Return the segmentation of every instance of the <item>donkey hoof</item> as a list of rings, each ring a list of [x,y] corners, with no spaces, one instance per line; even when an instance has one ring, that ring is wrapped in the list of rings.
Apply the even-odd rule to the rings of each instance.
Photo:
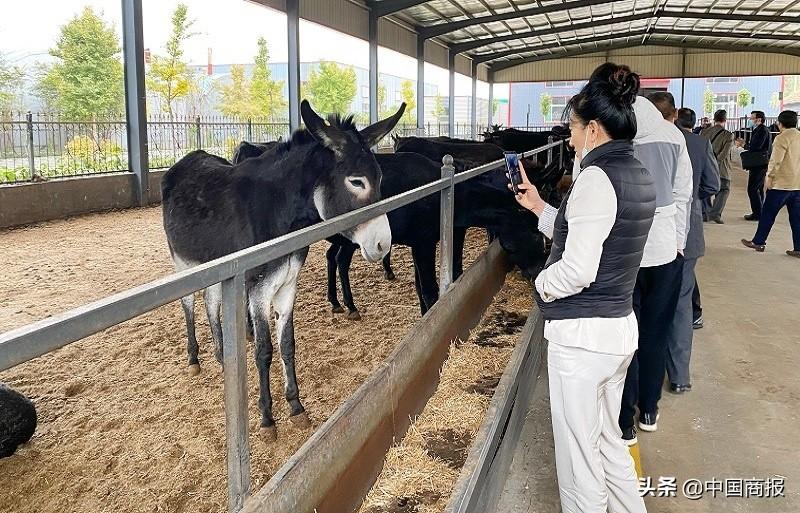
[[[331,310],[333,312],[331,313],[338,314],[343,313],[345,312],[344,308],[340,305],[336,305],[338,306],[333,306]]]
[[[196,364],[190,364],[188,368],[188,372],[189,376],[195,376],[199,374],[201,369],[199,364],[195,363]]]
[[[275,424],[271,426],[262,426],[259,431],[259,435],[261,439],[265,442],[273,442],[277,440],[277,428]]]
[[[298,414],[289,417],[290,422],[296,427],[302,429],[306,429],[311,427],[311,423],[307,413],[305,411]]]
[[[395,274],[392,272],[386,272],[385,275],[385,279],[389,281],[394,281],[396,278]]]
[[[361,320],[361,316],[359,311],[355,310],[348,313],[347,318],[350,320]]]

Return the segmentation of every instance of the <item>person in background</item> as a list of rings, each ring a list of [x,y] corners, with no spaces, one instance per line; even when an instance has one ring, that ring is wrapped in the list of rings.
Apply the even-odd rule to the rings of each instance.
[[[637,405],[639,410],[639,428],[645,431],[657,430],[658,407],[665,373],[667,350],[667,331],[673,320],[679,293],[682,273],[682,255],[686,242],[688,214],[692,195],[692,169],[684,138],[679,129],[665,120],[650,100],[640,96],[633,105],[637,124],[637,132],[634,141],[634,154],[655,179],[657,197],[657,207],[652,226],[648,234],[643,257],[634,292],[634,307],[639,325],[639,345],[627,373],[619,421],[624,440],[631,445],[637,442],[635,419]]]
[[[704,255],[705,245],[703,231],[702,204],[704,199],[718,193],[720,186],[720,175],[716,158],[709,141],[690,131],[696,122],[696,113],[692,110],[685,107],[677,111],[676,126],[682,130],[693,169],[693,192],[688,233],[683,262],[683,272],[675,317],[669,333],[667,367],[671,393],[680,394],[691,390],[690,363],[695,318],[693,310],[693,294],[695,289],[699,292],[695,271],[698,259]],[[699,322],[702,326],[702,314]]]
[[[699,134],[702,130],[711,126],[711,124],[708,117],[703,117],[699,126],[692,128],[692,132],[696,134]]]
[[[751,213],[743,217],[747,220],[754,221],[759,221],[765,197],[764,185],[767,170],[767,166],[748,169],[749,175],[747,189],[751,207]],[[764,125],[765,119],[765,115],[763,111],[752,111],[748,123],[748,127],[752,129],[750,141],[746,148],[747,150],[755,152],[768,152],[771,147],[771,135],[769,129]]]
[[[782,111],[778,118],[780,134],[776,137],[766,176],[766,196],[762,212],[756,232],[752,240],[742,239],[742,243],[746,246],[760,252],[764,252],[767,239],[779,211],[786,205],[788,211],[793,240],[793,249],[786,252],[789,256],[800,257],[800,132],[797,128],[798,118],[797,112],[791,111]]]
[[[545,321],[544,334],[548,342],[548,366],[556,467],[563,513],[646,513],[632,458],[622,439],[617,419],[627,369],[637,347],[637,324],[632,303],[633,289],[656,207],[656,191],[651,174],[634,157],[632,140],[638,129],[632,106],[639,88],[639,77],[627,67],[607,63],[596,69],[582,90],[568,102],[565,114],[570,118],[570,145],[577,151],[573,185],[557,210],[545,203],[524,175],[516,200],[539,216],[539,229],[552,240],[552,249],[545,268],[535,279],[535,298]]]
[[[706,198],[706,215],[708,220],[719,224],[723,224],[722,214],[730,194],[731,182],[732,157],[731,150],[733,146],[734,138],[733,134],[725,128],[728,113],[724,110],[717,110],[714,115],[714,125],[703,130],[700,134],[710,142],[718,167],[720,179],[719,191],[712,202],[710,198]]]

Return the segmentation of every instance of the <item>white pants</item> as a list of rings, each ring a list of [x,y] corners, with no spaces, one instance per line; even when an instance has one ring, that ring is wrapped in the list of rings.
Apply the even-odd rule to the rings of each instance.
[[[638,492],[638,482],[632,457],[621,436],[618,420],[626,372],[633,355],[615,355],[590,351],[581,348],[548,343],[548,364],[551,408],[558,482],[563,513],[646,513],[644,502]]]

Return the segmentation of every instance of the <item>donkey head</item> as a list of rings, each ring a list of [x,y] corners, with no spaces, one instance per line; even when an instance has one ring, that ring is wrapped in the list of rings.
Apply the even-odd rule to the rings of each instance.
[[[331,117],[328,124],[312,110],[308,102],[304,100],[301,105],[301,115],[308,131],[318,142],[333,153],[334,164],[318,177],[314,187],[314,204],[321,218],[328,219],[381,200],[380,188],[382,173],[370,148],[374,146],[394,128],[405,110],[405,102],[394,115],[358,131],[351,118]],[[361,247],[362,255],[369,261],[377,261],[387,254],[391,245],[391,234],[387,217],[382,215],[342,233]]]

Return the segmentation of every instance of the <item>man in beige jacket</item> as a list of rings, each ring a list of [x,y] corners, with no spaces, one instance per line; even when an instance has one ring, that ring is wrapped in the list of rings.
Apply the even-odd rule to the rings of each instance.
[[[742,239],[744,245],[759,252],[764,252],[767,238],[778,214],[785,205],[788,211],[793,240],[793,250],[787,250],[787,255],[800,258],[800,132],[797,128],[798,114],[794,111],[783,111],[778,117],[778,122],[780,133],[775,139],[766,177],[766,198],[756,233],[752,240]]]

